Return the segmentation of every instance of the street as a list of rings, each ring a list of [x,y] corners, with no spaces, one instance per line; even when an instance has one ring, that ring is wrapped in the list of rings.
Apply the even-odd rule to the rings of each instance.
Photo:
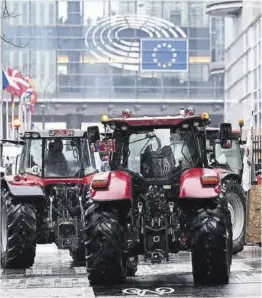
[[[58,250],[54,244],[49,245],[38,245],[35,263],[32,268],[24,270],[1,270],[1,297],[5,298],[9,297],[18,298],[28,297],[29,298],[57,297],[61,298],[88,297],[162,297],[261,297],[261,248],[253,246],[246,247],[243,252],[234,257],[231,269],[231,275],[230,284],[223,286],[212,286],[206,287],[194,286],[191,271],[190,253],[186,252],[181,252],[177,255],[172,255],[170,263],[164,263],[157,265],[146,264],[141,260],[136,276],[128,279],[124,285],[111,287],[90,287],[84,266],[74,266],[68,252],[63,250]]]

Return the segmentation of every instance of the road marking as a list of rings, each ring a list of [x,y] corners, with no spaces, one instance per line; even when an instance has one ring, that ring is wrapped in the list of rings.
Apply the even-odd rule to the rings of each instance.
[[[76,267],[74,268],[76,273],[77,274],[87,274],[86,267]]]
[[[30,275],[30,276],[35,275],[52,275],[53,273],[52,274],[52,269],[50,268],[41,268],[33,267],[35,268],[26,269],[25,275],[27,276]]]
[[[20,298],[48,298],[52,297],[67,298],[78,297],[95,298],[94,292],[92,288],[91,287],[77,288],[65,288],[62,287],[58,288],[48,288],[44,289],[44,290],[40,288],[28,289],[5,289],[4,294],[2,291],[0,292],[1,296],[1,298],[19,297]]]
[[[149,275],[154,275],[176,273],[192,273],[192,267],[191,263],[182,263],[178,264],[168,264],[148,265],[139,265],[138,267],[137,276]],[[240,271],[245,272],[254,271],[254,268],[241,262],[237,262],[233,261],[231,268],[231,272],[236,272]]]
[[[6,289],[27,288],[36,288],[34,289],[40,288],[44,289],[49,288],[76,288],[89,287],[89,282],[87,277],[77,278],[61,278],[57,277],[49,278],[43,278],[35,277],[37,278],[8,279],[2,280],[1,288]]]
[[[159,287],[161,288],[156,288],[153,290],[146,289],[132,288],[127,288],[122,290],[122,293],[128,295],[136,295],[140,297],[142,297],[147,296],[147,294],[154,295],[156,295],[161,296],[165,294],[166,295],[170,294],[175,292],[175,289],[167,287]]]

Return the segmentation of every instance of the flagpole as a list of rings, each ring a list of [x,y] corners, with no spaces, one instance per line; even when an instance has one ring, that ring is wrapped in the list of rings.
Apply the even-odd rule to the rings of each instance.
[[[23,106],[24,118],[24,122],[23,120],[24,126],[24,131],[23,132],[27,130],[28,129],[27,124],[28,120],[27,119],[27,107],[26,102]]]
[[[32,114],[30,110],[30,109],[29,107],[28,116],[28,129],[31,130],[32,128],[31,120],[32,118]]]
[[[15,104],[15,99],[12,104],[11,112],[11,116],[12,130],[12,139],[15,139],[15,133],[14,122],[14,118]]]
[[[7,97],[5,98],[6,104],[6,138],[9,138],[9,105]]]
[[[0,39],[0,78],[1,84],[0,101],[0,140],[3,139],[3,117],[4,119],[3,110],[3,88],[2,84],[3,80],[2,75],[2,67],[2,39],[1,37]],[[2,18],[0,18],[0,36],[2,37]],[[0,1],[0,2],[2,6],[2,1]]]
[[[22,115],[22,96],[19,97],[18,113],[18,117],[21,124],[20,129],[23,130],[23,125],[22,120],[23,122]]]

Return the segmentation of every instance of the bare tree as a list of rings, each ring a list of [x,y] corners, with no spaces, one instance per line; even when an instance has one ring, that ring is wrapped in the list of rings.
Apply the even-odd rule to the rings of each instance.
[[[12,18],[16,18],[20,16],[20,14],[16,12],[11,12],[8,10],[7,1],[8,0],[4,0],[2,1],[1,2],[2,5],[1,10],[1,14],[0,18],[4,20],[6,20]],[[23,48],[27,46],[28,44],[29,43],[24,44],[23,45],[20,38],[16,38],[15,42],[13,38],[11,38],[7,37],[2,31],[1,34],[1,40],[15,47],[19,48]],[[0,24],[1,27],[3,25],[1,24]]]

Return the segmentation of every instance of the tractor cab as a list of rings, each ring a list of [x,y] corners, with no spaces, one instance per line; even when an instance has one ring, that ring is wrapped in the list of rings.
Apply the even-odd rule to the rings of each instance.
[[[110,135],[105,137],[97,148],[101,151],[101,143],[107,144],[108,148],[111,169],[128,171],[132,175],[148,181],[159,180],[164,181],[180,174],[185,170],[191,168],[207,166],[207,161],[204,153],[205,147],[205,141],[203,132],[210,121],[209,116],[206,112],[201,115],[194,115],[192,107],[181,111],[179,115],[175,116],[157,117],[144,117],[140,118],[130,117],[126,110],[123,114],[123,118],[110,118],[107,116],[102,116],[101,121],[105,126],[110,128],[114,132]]]
[[[233,130],[231,137],[231,148],[222,148],[220,141],[220,129],[218,128],[208,127],[206,130],[206,136],[208,151],[208,158],[209,164],[213,167],[220,167],[232,171],[238,175],[242,175],[243,167],[243,149],[241,146],[244,142],[240,140],[241,136],[240,130]]]
[[[87,137],[87,132],[79,130],[72,130],[68,129],[66,130],[50,130],[34,132],[36,131],[26,131],[21,138],[24,142],[23,150],[21,156],[19,156],[19,162],[17,162],[17,172],[20,174],[25,174],[37,176],[43,178],[81,178],[97,171],[93,154],[91,154]]]

